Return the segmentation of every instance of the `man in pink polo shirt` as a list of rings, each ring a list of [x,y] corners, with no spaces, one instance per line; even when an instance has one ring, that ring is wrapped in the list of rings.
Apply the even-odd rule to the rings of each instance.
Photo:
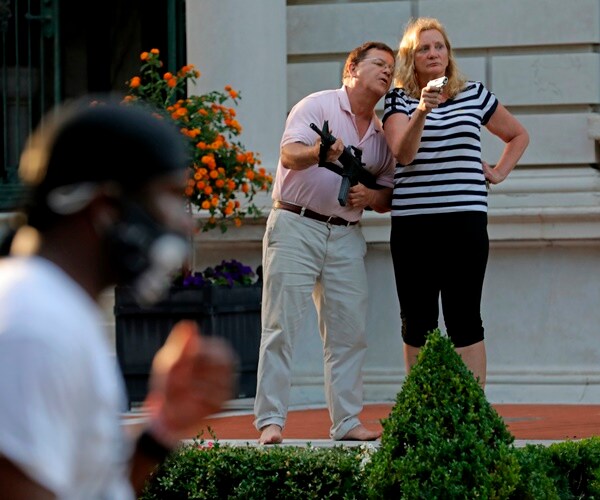
[[[262,314],[262,333],[255,404],[255,426],[261,433],[260,444],[281,443],[289,402],[293,348],[311,296],[317,308],[325,362],[325,393],[332,424],[330,434],[333,440],[375,440],[381,432],[363,427],[358,417],[363,407],[362,369],[366,352],[367,278],[364,262],[366,243],[358,223],[365,207],[382,213],[390,210],[395,162],[387,146],[380,121],[373,109],[388,90],[393,78],[395,53],[388,45],[378,42],[366,42],[348,55],[343,72],[343,85],[340,89],[317,92],[302,99],[290,112],[281,143],[281,152],[273,192],[274,204],[268,219],[263,244],[264,280]],[[359,183],[351,188],[344,207],[338,201],[342,177],[331,169],[318,167],[321,138],[310,127],[311,122],[321,127],[327,119],[330,131],[337,139],[328,151],[326,161],[335,163],[347,145],[361,149],[363,166],[376,178],[377,189],[370,189]]]

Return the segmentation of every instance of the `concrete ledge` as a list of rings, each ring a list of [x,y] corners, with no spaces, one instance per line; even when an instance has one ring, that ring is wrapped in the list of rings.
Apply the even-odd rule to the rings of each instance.
[[[582,372],[577,374],[566,372],[538,372],[534,373],[516,370],[508,373],[490,371],[487,376],[486,397],[492,404],[517,404],[521,403],[534,404],[596,404],[600,399],[600,374]],[[400,391],[404,380],[404,373],[393,375],[386,375],[381,377],[365,374],[364,381],[364,392],[365,402],[393,402]],[[292,381],[291,406],[325,404],[323,382],[322,376],[295,376]]]
[[[488,215],[490,239],[492,243],[499,241],[506,242],[542,241],[591,240],[600,240],[600,193],[590,193],[590,196],[599,198],[599,206],[525,207],[497,208],[491,209]],[[225,233],[221,233],[217,230],[196,235],[194,241],[196,248],[204,254],[216,252],[225,254],[238,252],[237,258],[241,258],[238,251],[261,250],[267,213],[261,218],[247,221],[239,228],[231,228]],[[360,224],[368,244],[389,243],[390,233],[390,215],[366,212]]]

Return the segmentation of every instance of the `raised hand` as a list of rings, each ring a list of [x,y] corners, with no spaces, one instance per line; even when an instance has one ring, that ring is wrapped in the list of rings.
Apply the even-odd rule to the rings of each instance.
[[[150,426],[154,435],[166,445],[175,446],[180,439],[194,437],[202,424],[204,418],[219,411],[227,400],[233,396],[235,355],[228,343],[221,338],[201,336],[197,324],[192,321],[181,321],[175,325],[164,345],[157,353],[153,361],[148,394],[144,405],[151,413]]]

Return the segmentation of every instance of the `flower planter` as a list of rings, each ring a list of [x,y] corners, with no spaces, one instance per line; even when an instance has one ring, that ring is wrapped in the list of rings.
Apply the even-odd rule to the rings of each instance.
[[[135,402],[143,401],[146,395],[151,362],[158,349],[163,345],[173,325],[181,319],[192,319],[198,323],[203,334],[219,336],[229,341],[238,357],[237,384],[236,398],[253,397],[255,394],[257,369],[261,330],[260,312],[262,286],[259,284],[229,287],[215,286],[198,289],[186,287],[171,287],[166,298],[153,306],[141,307],[136,303],[128,287],[115,287],[116,348],[119,365],[124,376],[130,405]]]

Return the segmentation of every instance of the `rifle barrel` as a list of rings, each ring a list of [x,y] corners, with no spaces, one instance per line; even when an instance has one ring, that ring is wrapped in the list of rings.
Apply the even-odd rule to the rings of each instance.
[[[323,132],[316,124],[312,123],[309,124],[309,125],[311,129],[315,131],[322,139],[326,139],[326,137]]]

